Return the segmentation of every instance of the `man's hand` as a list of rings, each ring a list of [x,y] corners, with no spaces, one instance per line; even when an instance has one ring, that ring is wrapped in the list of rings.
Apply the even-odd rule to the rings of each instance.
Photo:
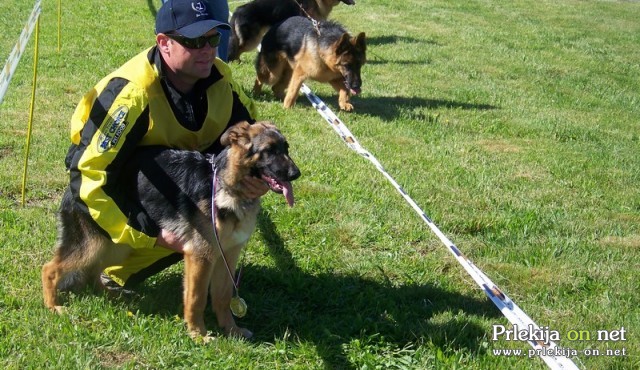
[[[244,189],[243,194],[246,198],[253,199],[258,198],[266,194],[270,189],[266,182],[262,180],[252,176],[247,176],[243,179],[242,184]]]
[[[156,244],[163,247],[174,251],[183,254],[184,252],[184,244],[182,240],[178,238],[175,234],[164,229],[162,229],[159,236],[157,237]]]

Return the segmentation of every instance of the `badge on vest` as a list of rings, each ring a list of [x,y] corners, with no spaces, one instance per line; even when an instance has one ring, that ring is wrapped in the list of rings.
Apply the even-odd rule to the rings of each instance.
[[[102,153],[107,151],[113,147],[116,146],[124,131],[127,124],[126,119],[129,109],[125,106],[120,106],[110,116],[100,130],[100,134],[98,138],[97,147],[98,152]]]

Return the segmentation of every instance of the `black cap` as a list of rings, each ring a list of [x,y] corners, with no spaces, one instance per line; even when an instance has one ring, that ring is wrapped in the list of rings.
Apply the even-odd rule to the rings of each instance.
[[[175,32],[189,38],[195,38],[201,36],[212,29],[217,27],[229,30],[230,26],[226,23],[216,20],[207,1],[205,0],[196,1],[190,0],[167,0],[157,12],[155,30],[156,34]],[[223,15],[225,20],[229,15]]]

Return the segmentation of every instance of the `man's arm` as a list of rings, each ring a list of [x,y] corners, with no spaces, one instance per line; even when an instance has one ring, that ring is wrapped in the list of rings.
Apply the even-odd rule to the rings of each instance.
[[[148,130],[148,117],[146,96],[135,86],[122,78],[116,78],[107,82],[104,86],[98,85],[95,90],[85,96],[78,107],[73,118],[72,127],[78,127],[78,120],[83,122],[81,133],[70,163],[70,187],[78,208],[89,214],[114,242],[128,244],[135,248],[152,247],[160,231],[157,225],[140,209],[128,199],[124,191],[127,182],[121,176],[124,169],[138,143]]]

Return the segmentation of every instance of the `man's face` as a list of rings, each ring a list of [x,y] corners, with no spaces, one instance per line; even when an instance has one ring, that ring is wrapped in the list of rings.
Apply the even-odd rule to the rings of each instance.
[[[181,81],[187,84],[193,84],[200,79],[206,78],[210,75],[212,66],[217,53],[217,47],[213,47],[208,43],[204,43],[203,48],[190,48],[183,45],[177,37],[175,39],[170,35],[158,34],[158,44],[162,50],[165,63],[175,74]],[[204,37],[210,37],[218,34],[218,30],[214,29],[205,34]]]

